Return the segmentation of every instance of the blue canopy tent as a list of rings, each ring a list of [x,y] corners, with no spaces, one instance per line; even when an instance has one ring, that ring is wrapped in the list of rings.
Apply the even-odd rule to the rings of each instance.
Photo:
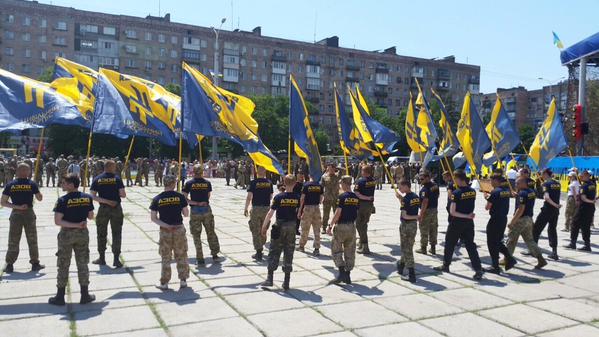
[[[587,63],[599,64],[599,32],[589,37],[576,43],[569,47],[561,51],[560,57],[561,59],[562,65],[576,65],[581,62],[579,61],[586,57],[587,59]]]

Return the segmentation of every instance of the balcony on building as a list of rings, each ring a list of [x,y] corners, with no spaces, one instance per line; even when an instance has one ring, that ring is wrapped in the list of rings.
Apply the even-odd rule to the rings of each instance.
[[[450,80],[451,78],[451,74],[449,70],[447,69],[437,69],[437,79],[440,80]]]
[[[375,84],[378,86],[385,86],[389,85],[389,76],[388,72],[376,72],[375,75]]]
[[[284,61],[277,61],[273,60],[271,65],[272,73],[275,74],[279,74],[285,76],[287,72],[287,63]]]
[[[182,54],[182,56],[183,60],[189,63],[200,63],[201,57],[201,55],[199,51],[193,50],[189,50],[183,49]]]
[[[374,89],[374,96],[378,98],[384,98],[388,96],[388,94],[386,86],[377,85]]]
[[[360,67],[359,62],[358,62],[354,60],[348,60],[345,67],[347,71],[360,71]]]
[[[438,80],[437,83],[436,89],[439,91],[445,91],[450,90],[450,83],[449,79],[445,79],[447,80]]]
[[[413,78],[423,78],[424,76],[424,67],[416,65],[417,66],[412,67],[412,71],[411,74]]]
[[[201,44],[201,40],[198,38],[194,38],[190,36],[186,36],[188,37],[183,38],[183,41],[182,46],[183,50],[200,51]]]
[[[378,73],[389,73],[389,69],[386,63],[377,63],[375,68],[375,72]]]
[[[287,54],[282,51],[276,50],[274,50],[272,55],[271,58],[272,61],[283,62],[287,62]]]
[[[227,68],[226,65],[223,71],[223,81],[226,82],[238,83],[239,81],[239,70],[234,68]]]

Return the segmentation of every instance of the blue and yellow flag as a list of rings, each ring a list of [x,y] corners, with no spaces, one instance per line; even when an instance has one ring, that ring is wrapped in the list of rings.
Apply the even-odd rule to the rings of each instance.
[[[345,152],[346,155],[350,155],[361,159],[370,156],[378,156],[378,152],[370,148],[361,138],[358,130],[346,113],[345,106],[335,85],[334,91],[335,97],[335,109],[338,129],[341,149]]]
[[[460,119],[458,123],[457,138],[462,148],[463,154],[466,160],[470,165],[471,169],[474,173],[478,173],[482,167],[483,156],[491,146],[491,143],[489,139],[479,115],[474,105],[471,101],[471,94],[468,92],[465,97]],[[455,167],[460,166],[456,164]]]
[[[426,145],[422,144],[419,136],[420,135],[420,131],[416,123],[417,119],[414,108],[412,95],[410,92],[410,100],[409,102],[405,120],[405,132],[406,138],[408,145],[412,152],[421,153],[426,151]]]
[[[562,42],[556,33],[552,31],[553,38],[553,42],[555,46],[559,49],[563,49],[564,47],[563,43]]]
[[[440,113],[441,117],[439,121],[439,125],[441,130],[442,130],[443,136],[441,139],[439,146],[438,153],[433,159],[436,160],[447,157],[450,157],[457,153],[459,149],[459,143],[453,131],[449,122],[448,115],[446,108],[441,98],[435,91],[431,89],[434,98],[437,102],[440,109]]]
[[[89,113],[93,111],[95,105],[94,88],[98,78],[98,72],[88,67],[84,66],[63,58],[57,57],[55,61],[53,80],[51,84],[54,87],[66,91],[64,93],[73,99],[84,117],[89,119]]]
[[[422,145],[425,147],[427,152],[432,152],[436,149],[437,133],[435,125],[432,117],[430,111],[430,107],[418,83],[418,95],[415,103],[419,110],[418,114],[416,118],[416,123],[417,127],[420,131],[418,136]]]
[[[352,109],[353,110],[354,122],[362,138],[363,142],[367,143],[372,142],[376,144],[376,145],[383,155],[393,151],[394,147],[398,141],[398,137],[394,132],[373,118],[370,114],[366,102],[358,88],[356,88],[355,94],[350,88],[349,90]]]
[[[496,102],[492,111],[490,120],[486,127],[486,132],[490,139],[492,146],[491,152],[485,154],[483,159],[484,165],[490,166],[491,165],[499,160],[501,160],[520,144],[520,139],[518,131],[514,127],[507,113],[503,107],[503,104],[499,96],[497,96]]]
[[[53,124],[81,126],[85,127],[89,124],[82,116],[75,104],[69,97],[65,96],[58,92],[48,84],[37,81],[0,69],[0,131],[13,130],[23,130],[33,128],[43,128]]]
[[[530,158],[535,162],[539,169],[543,169],[546,168],[548,162],[562,152],[568,147],[567,141],[559,115],[556,111],[556,105],[555,98],[553,98],[548,108],[547,116],[535,138],[530,148],[529,153]]]
[[[240,144],[252,159],[256,165],[264,167],[266,170],[280,174],[285,174],[276,158],[262,142],[258,135],[258,124],[251,116],[255,106],[253,102],[247,98],[227,91],[214,85],[211,81],[197,70],[183,62],[183,85],[182,126],[184,132],[225,138]]]
[[[298,156],[306,159],[310,170],[309,174],[315,181],[319,181],[323,172],[322,163],[315,135],[312,129],[308,111],[305,104],[304,99],[294,77],[290,74],[290,81],[291,85],[290,94],[290,110],[289,127],[291,138],[295,145],[295,151]]]

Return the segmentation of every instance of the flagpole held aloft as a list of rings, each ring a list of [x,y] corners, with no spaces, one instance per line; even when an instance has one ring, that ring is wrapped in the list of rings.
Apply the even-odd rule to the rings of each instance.
[[[178,172],[177,187],[177,191],[180,192],[181,190],[181,181],[182,161],[182,150],[183,136],[181,131],[179,134],[179,142],[178,161]]]
[[[134,143],[135,139],[135,135],[133,135],[131,139],[127,154],[126,159],[125,157],[125,162],[123,166],[123,169],[126,169],[128,164],[130,160],[130,156],[132,152],[132,150]],[[122,176],[122,171],[121,174]]]
[[[43,146],[43,140],[44,136],[45,128],[41,129],[40,139],[37,152],[36,161],[34,169],[34,181],[36,181],[37,182],[40,177],[41,172],[38,172],[39,166],[40,164],[41,154]]]

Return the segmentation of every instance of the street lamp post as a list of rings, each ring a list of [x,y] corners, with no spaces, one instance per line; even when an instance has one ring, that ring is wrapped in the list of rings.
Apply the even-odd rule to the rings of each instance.
[[[220,75],[219,70],[219,32],[226,20],[226,18],[222,18],[219,28],[211,27],[215,35],[214,54],[214,58],[213,73],[212,75],[214,84],[217,85],[219,84],[218,81]],[[217,137],[212,137],[212,154],[211,156],[213,160],[218,160],[218,152],[217,154],[218,149],[217,145],[218,141]]]

